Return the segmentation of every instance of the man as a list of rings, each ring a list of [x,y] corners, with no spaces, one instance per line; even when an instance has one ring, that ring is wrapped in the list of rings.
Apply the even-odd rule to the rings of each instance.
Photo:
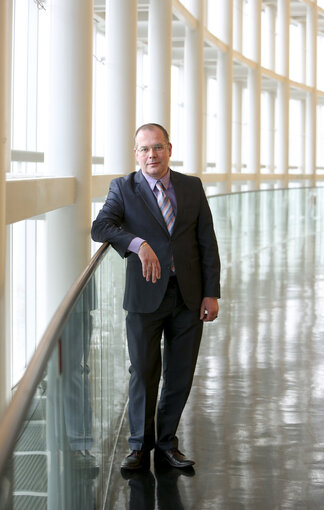
[[[178,450],[177,427],[191,388],[202,332],[203,322],[217,319],[218,309],[220,265],[218,250],[211,213],[200,179],[170,170],[169,164],[172,148],[167,131],[159,124],[144,124],[135,133],[135,155],[141,170],[112,181],[107,199],[92,226],[92,239],[101,242],[109,241],[122,257],[128,257],[124,301],[124,307],[128,312],[126,321],[128,346],[131,365],[129,391],[130,454],[123,460],[122,469],[148,468],[150,464],[150,450],[155,448],[155,460],[167,461],[173,467],[185,468],[195,463]],[[156,404],[161,371],[161,339],[164,334],[163,363],[163,382],[155,421]]]

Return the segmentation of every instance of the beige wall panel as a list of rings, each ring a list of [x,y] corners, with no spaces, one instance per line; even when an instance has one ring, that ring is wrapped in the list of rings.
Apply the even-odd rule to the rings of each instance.
[[[11,180],[7,181],[6,186],[6,224],[12,223],[57,209],[74,203],[75,199],[75,179],[72,177],[63,177],[59,178],[51,178]]]

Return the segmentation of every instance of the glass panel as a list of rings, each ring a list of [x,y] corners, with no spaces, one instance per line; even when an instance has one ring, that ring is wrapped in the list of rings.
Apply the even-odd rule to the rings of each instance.
[[[48,26],[49,20],[47,9],[37,9],[37,2],[30,0],[15,0],[13,4],[13,79],[12,102],[12,148],[20,150],[39,151],[43,150],[47,120],[46,113],[47,109],[45,106],[48,102],[47,94],[48,86],[48,60],[47,42],[49,30]],[[22,166],[27,174],[44,173],[43,165],[34,165]],[[12,172],[16,172],[16,167],[12,166]]]
[[[303,32],[303,24],[294,24],[290,23],[290,44],[289,48],[290,50],[289,65],[290,79],[299,82],[303,81],[303,69],[302,67],[303,61],[301,57],[305,50],[303,40],[304,35]]]
[[[11,387],[15,386],[22,376],[31,357],[34,352],[46,326],[45,321],[46,296],[45,281],[46,268],[44,220],[39,217],[15,223],[11,228],[11,251],[12,255],[11,270],[11,338],[12,360]]]
[[[36,391],[28,414],[20,432],[14,454],[0,483],[0,510],[38,508],[56,510],[91,509],[104,507],[110,479],[121,421],[127,405],[128,367],[125,328],[125,313],[122,308],[125,269],[124,262],[113,249],[109,249],[73,309]],[[324,188],[301,189],[254,192],[211,197],[209,201],[214,218],[222,265],[222,280],[227,279],[224,300],[230,300],[229,313],[234,314],[237,307],[242,307],[241,290],[246,288],[251,271],[258,272],[260,286],[264,285],[265,274],[272,270],[272,257],[281,271],[272,282],[277,296],[281,299],[283,278],[299,284],[294,264],[290,270],[289,261],[293,258],[300,260],[301,271],[307,275],[308,260],[321,262],[323,241],[319,227],[324,218]],[[295,325],[288,313],[294,304],[287,294],[287,318],[284,334],[288,341],[293,342]],[[301,290],[321,294],[324,285],[308,276],[308,286]],[[242,366],[250,360],[242,349]],[[319,308],[314,311],[314,321],[319,315]],[[218,328],[227,327],[226,321]],[[263,313],[273,313],[270,308]],[[239,230],[245,235],[236,235]],[[311,242],[305,244],[307,237]]]
[[[1,480],[0,509],[72,509],[85,510],[101,507],[101,499],[105,496],[119,426],[127,401],[128,381],[127,374],[128,362],[125,335],[125,313],[122,307],[122,300],[124,285],[124,262],[114,250],[108,249],[104,258],[73,308],[36,391],[28,415],[20,433],[13,456],[5,477]]]

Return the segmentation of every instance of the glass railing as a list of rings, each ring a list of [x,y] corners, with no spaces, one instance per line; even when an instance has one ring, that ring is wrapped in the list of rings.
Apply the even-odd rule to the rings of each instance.
[[[104,245],[92,260],[88,268],[68,294],[48,328],[19,386],[1,424],[0,433],[0,510],[37,509],[66,510],[103,508],[107,499],[114,462],[114,454],[127,403],[128,369],[124,313],[122,306],[125,270],[125,263],[115,251]],[[257,259],[256,267],[270,268],[269,257],[280,257],[282,243],[289,243],[288,256],[296,257],[300,250],[311,249],[299,243],[317,234],[317,227],[324,217],[324,188],[304,188],[298,189],[240,193],[210,197],[209,201],[214,220],[222,264],[222,279],[224,291],[224,303],[231,307],[231,279],[235,279],[234,288],[241,284],[236,271],[248,261],[252,271],[254,252]],[[243,231],[244,235],[236,236],[237,231]]]
[[[108,486],[116,439],[127,401],[127,362],[124,313],[122,307],[125,267],[123,261],[113,249],[103,247],[93,266],[69,294],[49,328],[49,335],[46,333],[19,386],[2,424],[0,434],[0,510],[17,509],[87,510],[100,507]],[[36,387],[26,403],[26,393],[31,384]],[[12,431],[12,421],[21,421],[16,433]],[[7,442],[15,433],[13,450]],[[67,312],[69,302],[74,304]],[[35,374],[36,367],[39,373],[38,378]],[[16,412],[17,418],[12,420]]]
[[[222,267],[221,275],[223,282],[227,277],[227,269],[231,268],[235,269],[248,258],[253,257],[255,253],[260,253],[260,256],[268,257],[270,246],[276,247],[273,257],[280,257],[280,245],[289,241],[294,250],[300,248],[290,241],[294,239],[300,240],[314,233],[314,224],[319,225],[323,218],[324,212],[324,187],[317,188],[302,188],[254,191],[215,196],[209,198],[209,204],[212,211],[219,248]],[[243,236],[236,235],[236,232],[244,232]]]

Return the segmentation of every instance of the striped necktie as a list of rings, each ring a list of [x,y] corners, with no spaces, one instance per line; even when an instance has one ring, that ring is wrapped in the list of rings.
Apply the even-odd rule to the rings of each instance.
[[[163,184],[159,181],[157,181],[156,186],[158,190],[157,201],[158,204],[170,235],[172,234],[172,232],[175,220],[175,214],[170,201],[164,190]],[[175,268],[173,256],[171,258],[171,271],[174,272]]]
[[[157,197],[157,201],[170,235],[172,234],[172,232],[175,220],[175,214],[170,201],[164,190],[163,184],[159,181],[157,181],[156,186],[159,192]]]

